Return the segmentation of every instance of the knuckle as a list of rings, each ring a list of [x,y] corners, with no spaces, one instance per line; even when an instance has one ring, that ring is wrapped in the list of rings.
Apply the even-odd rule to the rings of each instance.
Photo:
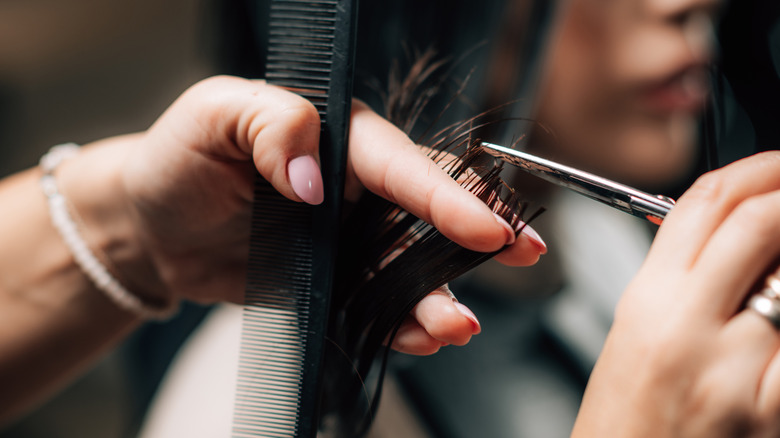
[[[319,128],[320,124],[320,116],[313,104],[304,98],[291,93],[290,98],[284,104],[277,114],[283,123],[291,129],[306,129]]]
[[[770,237],[780,235],[780,222],[776,220],[780,215],[780,206],[778,206],[774,196],[765,195],[748,198],[737,206],[733,214],[734,220],[747,232],[753,235],[761,236],[773,241]]]
[[[179,100],[184,107],[205,109],[205,113],[211,113],[218,112],[229,104],[235,98],[236,90],[239,90],[244,79],[228,76],[214,76],[202,80],[189,87],[182,95]]]
[[[408,170],[408,165],[403,158],[403,154],[395,154],[389,157],[384,169],[384,177],[382,183],[382,187],[386,193],[387,200],[396,204],[402,199],[406,198],[407,202],[415,202],[408,196],[404,196],[402,183],[408,181],[409,177]],[[426,200],[429,201],[431,188],[429,188],[423,192]],[[426,206],[431,204],[427,201]]]
[[[217,75],[199,81],[189,88],[185,93],[189,95],[194,95],[198,96],[205,95],[223,94],[227,90],[231,89],[246,80],[235,77],[224,75]]]
[[[753,156],[748,158],[762,164],[767,167],[773,169],[779,165],[780,165],[780,151],[774,150],[764,151],[757,153]]]
[[[778,212],[774,202],[769,202],[762,196],[748,198],[737,206],[735,213],[742,220],[748,223],[751,223],[757,227],[773,225],[775,221],[767,220],[778,216]]]
[[[691,198],[700,202],[711,203],[723,198],[728,193],[728,187],[721,173],[717,171],[706,173],[699,177],[685,194],[686,198]]]
[[[234,84],[238,82],[243,82],[243,80],[236,77],[225,75],[216,75],[202,80],[197,83],[196,86],[207,88],[215,87],[218,88],[224,87],[226,85],[230,85]]]

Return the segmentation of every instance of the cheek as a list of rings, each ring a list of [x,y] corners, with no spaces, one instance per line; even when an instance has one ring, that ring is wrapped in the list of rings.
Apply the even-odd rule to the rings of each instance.
[[[599,106],[604,106],[604,102],[611,99],[610,94],[614,92],[612,75],[607,66],[614,50],[610,29],[606,26],[605,17],[599,6],[591,4],[591,0],[581,1],[575,0],[561,26],[561,30],[553,42],[547,67],[538,117],[541,121],[565,131],[571,130],[570,125]]]
[[[603,78],[594,67],[594,54],[586,50],[570,50],[559,45],[548,67],[540,99],[538,112],[536,118],[556,131],[569,132],[573,130],[573,124],[589,111],[598,100],[593,98],[600,94],[592,91],[603,88],[602,82]]]
[[[684,178],[693,167],[696,159],[696,124],[694,118],[686,115],[675,115],[657,119],[629,115],[605,129],[601,133],[588,139],[589,144],[583,146],[602,149],[600,154],[592,154],[589,158],[595,161],[592,165],[605,175],[633,185],[644,187],[661,187],[670,185]]]
[[[634,29],[625,29],[621,37],[615,45],[613,53],[609,60],[609,68],[614,74],[617,80],[629,83],[640,83],[662,79],[681,66],[690,61],[692,55],[682,32],[675,28],[661,23],[645,24]]]
[[[636,2],[603,0],[573,0],[569,15],[553,45],[537,117],[556,131],[557,140],[550,143],[555,149],[556,158],[604,175],[639,185],[663,185],[682,177],[691,168],[695,155],[695,121],[686,115],[654,116],[642,110],[637,100],[637,86],[648,80],[653,81],[668,74],[668,68],[685,55],[681,49],[686,47],[674,29],[647,20]]]
[[[643,187],[667,186],[685,177],[694,165],[696,154],[696,123],[694,118],[683,114],[655,118],[628,111],[619,112],[601,111],[594,107],[587,108],[583,101],[581,110],[567,118],[557,118],[556,139],[549,144],[550,151],[558,159],[574,166],[626,183]]]

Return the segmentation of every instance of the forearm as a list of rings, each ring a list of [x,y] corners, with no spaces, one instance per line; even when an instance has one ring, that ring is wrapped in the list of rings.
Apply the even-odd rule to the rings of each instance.
[[[87,367],[103,353],[139,324],[140,319],[117,306],[92,284],[77,265],[59,233],[51,223],[47,203],[39,184],[41,170],[31,169],[0,182],[0,243],[0,389],[0,421],[6,421],[59,387]],[[117,214],[112,214],[111,210],[118,211],[110,199],[113,190],[111,162],[106,162],[96,167],[97,153],[83,153],[64,165],[56,172],[60,187],[77,215],[80,230],[90,248],[103,260],[118,256],[121,263],[130,263],[139,256],[131,247],[128,228]]]

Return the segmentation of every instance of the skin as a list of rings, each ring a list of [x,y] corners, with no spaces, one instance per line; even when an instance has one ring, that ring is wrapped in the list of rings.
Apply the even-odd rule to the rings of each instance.
[[[245,275],[254,167],[286,197],[301,202],[290,186],[287,165],[294,158],[307,154],[318,160],[319,117],[314,107],[302,97],[263,82],[217,76],[190,87],[146,132],[106,139],[84,147],[78,155],[64,162],[55,173],[86,243],[128,289],[147,301],[193,300],[202,303],[241,302]],[[38,184],[40,169],[30,169],[0,181],[0,206],[13,213],[0,216],[0,322],[0,421],[7,421],[44,398],[77,375],[142,323],[140,318],[113,305],[81,272],[49,219],[45,199]],[[499,223],[489,209],[432,163],[405,135],[357,101],[352,114],[347,193],[353,195],[367,189],[395,202],[438,227],[445,235],[471,250],[494,251],[513,241],[502,257],[513,265],[533,264],[545,247],[537,237],[526,232],[516,239],[506,223]],[[415,354],[432,354],[445,344],[464,345],[480,328],[474,317],[441,291],[433,293],[418,305],[394,347]]]
[[[772,437],[780,435],[780,334],[769,322],[743,304],[763,286],[767,273],[778,273],[780,226],[780,154],[775,152],[754,156],[703,176],[681,197],[660,228],[647,259],[618,304],[610,333],[590,378],[572,434],[573,438],[598,437]],[[609,177],[644,187],[665,187],[678,181],[689,172],[695,160],[696,126],[707,84],[701,77],[702,68],[712,61],[711,30],[721,2],[708,0],[571,0],[554,43],[538,117],[553,128],[557,139],[543,144],[558,158]]]
[[[707,87],[705,68],[713,59],[712,30],[720,0],[572,0],[562,11],[560,24],[554,38],[543,85],[538,119],[554,131],[555,138],[545,138],[544,151],[563,161],[630,184],[645,187],[663,187],[674,183],[691,171],[697,157],[695,146],[697,119],[703,107]]]
[[[764,317],[743,307],[747,297],[762,286],[767,272],[777,272],[780,206],[780,153],[772,152],[751,157],[700,178],[681,199],[662,226],[645,263],[626,291],[615,313],[615,322],[591,377],[572,437],[767,437],[780,435],[780,334]]]

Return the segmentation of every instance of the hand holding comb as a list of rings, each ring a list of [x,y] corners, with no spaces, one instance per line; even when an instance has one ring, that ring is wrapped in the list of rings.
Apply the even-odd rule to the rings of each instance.
[[[346,143],[351,101],[356,2],[351,0],[271,0],[265,3],[268,8],[268,37],[266,67],[266,81],[295,90],[314,104],[321,116],[320,153],[324,190],[324,203],[315,207],[288,201],[259,176],[255,192],[237,394],[235,402],[233,436],[315,437],[318,423],[318,397],[320,390],[320,367],[334,272],[345,170]]]

